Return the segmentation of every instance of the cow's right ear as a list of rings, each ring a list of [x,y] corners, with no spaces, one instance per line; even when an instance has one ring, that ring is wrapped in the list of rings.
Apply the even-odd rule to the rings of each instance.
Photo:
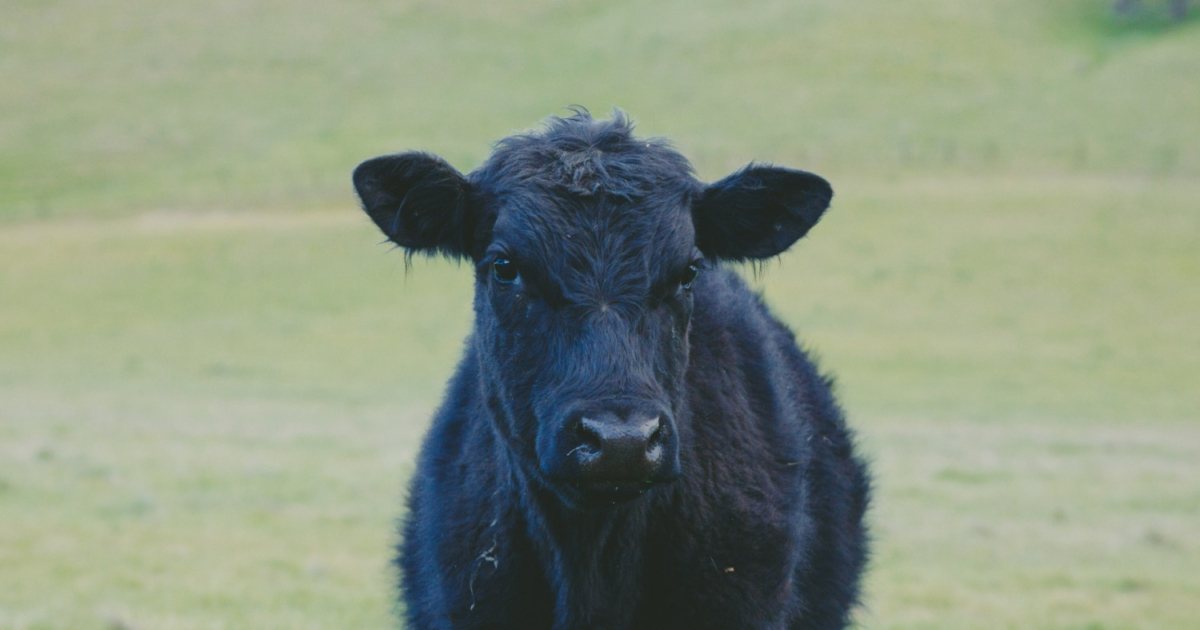
[[[363,162],[353,172],[353,183],[365,211],[388,238],[411,252],[431,254],[439,253],[453,257],[469,257],[472,253],[476,219],[471,206],[470,184],[459,172],[439,157],[418,151],[379,157]]]

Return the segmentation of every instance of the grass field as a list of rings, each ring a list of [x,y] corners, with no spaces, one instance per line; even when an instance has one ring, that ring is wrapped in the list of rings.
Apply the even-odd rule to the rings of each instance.
[[[832,212],[794,252],[750,277],[832,373],[877,475],[876,544],[860,625],[880,629],[1192,629],[1200,617],[1200,118],[1200,27],[1147,16],[1128,22],[1108,17],[1106,1],[809,2],[457,2],[29,2],[6,2],[0,24],[0,489],[0,630],[396,628],[390,546],[420,435],[469,326],[470,274],[448,263],[417,261],[410,271],[353,206],[347,174],[360,159],[402,148],[433,149],[467,170],[486,156],[488,143],[571,104],[629,109],[644,133],[670,135],[709,180],[758,157],[827,174],[838,192]]]

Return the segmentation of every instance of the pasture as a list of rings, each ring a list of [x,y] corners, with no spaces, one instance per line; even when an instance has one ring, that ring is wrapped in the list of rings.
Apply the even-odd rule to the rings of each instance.
[[[832,374],[877,478],[875,548],[860,625],[880,629],[1187,629],[1200,617],[1200,121],[1200,26],[1111,19],[1103,2],[715,2],[398,2],[113,2],[8,2],[0,29],[0,404],[0,630],[39,629],[394,628],[391,546],[418,441],[470,323],[470,273],[440,260],[405,263],[354,205],[348,173],[360,159],[407,147],[437,151],[465,171],[487,156],[487,143],[579,102],[601,115],[614,103],[630,111],[645,135],[669,135],[708,180],[756,158],[809,169],[828,177],[838,192],[828,216],[782,260],[746,273]]]

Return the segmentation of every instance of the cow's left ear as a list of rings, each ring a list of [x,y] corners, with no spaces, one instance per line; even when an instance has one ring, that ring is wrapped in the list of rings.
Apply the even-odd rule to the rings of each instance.
[[[752,164],[744,169],[708,186],[694,203],[692,211],[697,247],[709,258],[730,260],[763,259],[781,254],[814,226],[830,203],[834,192],[828,182],[817,175],[803,171]]]
[[[378,157],[361,163],[353,172],[353,182],[365,211],[386,236],[409,251],[430,254],[439,253],[454,257],[471,257],[474,246],[476,215],[471,202],[471,185],[458,171],[437,156],[418,151]]]

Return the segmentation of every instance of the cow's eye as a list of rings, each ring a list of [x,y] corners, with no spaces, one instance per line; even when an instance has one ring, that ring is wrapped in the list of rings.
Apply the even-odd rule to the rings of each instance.
[[[498,258],[492,263],[494,277],[499,282],[507,284],[515,281],[518,276],[518,272],[516,266],[511,260],[504,258]]]
[[[684,289],[690,289],[692,284],[698,275],[699,269],[696,264],[690,264],[680,277],[680,286]]]

